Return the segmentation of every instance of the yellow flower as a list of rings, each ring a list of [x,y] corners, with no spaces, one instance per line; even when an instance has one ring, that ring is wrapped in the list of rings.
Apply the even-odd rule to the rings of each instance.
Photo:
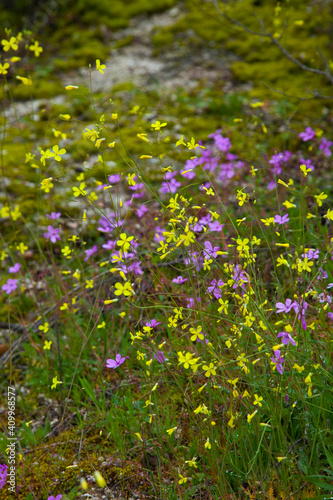
[[[119,282],[115,284],[115,287],[116,289],[114,293],[116,295],[120,295],[129,296],[134,295],[134,292],[129,282],[125,282],[124,286],[123,284]]]
[[[104,71],[102,70],[106,69],[106,66],[102,64],[101,66],[100,61],[98,58],[96,61],[96,70],[97,70],[102,74],[104,74]]]
[[[10,50],[10,49],[17,50],[18,48],[17,40],[16,37],[12,36],[9,41],[4,39],[1,42],[3,46],[3,50],[6,52]]]
[[[80,484],[82,488],[82,489],[86,490],[88,489],[88,485],[86,479],[82,477],[80,479]]]
[[[231,417],[229,421],[228,422],[228,426],[232,428],[234,428],[235,427],[234,422],[235,418],[232,414]]]
[[[99,487],[104,488],[106,485],[106,483],[103,477],[100,472],[96,471],[95,470],[94,474],[96,481]]]
[[[44,179],[41,182],[41,188],[45,193],[49,193],[51,188],[55,187],[54,186],[52,182],[52,177]]]
[[[203,370],[206,370],[205,375],[207,378],[211,376],[212,375],[216,375],[216,371],[215,367],[213,363],[210,363],[209,368],[207,365],[203,365]]]
[[[174,427],[169,429],[166,431],[170,436],[174,433],[173,432],[177,429],[177,426]]]
[[[28,246],[27,246],[22,242],[20,242],[19,245],[16,246],[16,249],[23,255],[26,251],[27,249],[28,251]]]
[[[210,440],[208,437],[204,446],[206,449],[211,449],[211,445]]]
[[[89,279],[91,280],[86,280],[86,283],[85,288],[88,289],[93,288],[93,279]]]
[[[130,247],[131,246],[130,242],[135,238],[132,236],[128,237],[125,232],[120,235],[120,240],[117,241],[117,245],[123,248],[121,249],[126,252]]]
[[[149,140],[146,136],[148,135],[144,133],[139,133],[138,132],[137,137],[146,142],[149,142]]]
[[[56,388],[58,384],[62,384],[62,381],[58,381],[57,378],[57,376],[52,379],[53,385],[52,383],[51,389],[55,389]]]
[[[105,321],[104,321],[98,325],[97,326],[98,329],[104,329],[106,325]]]
[[[52,341],[45,341],[44,344],[43,349],[46,350],[50,350],[52,343]]]
[[[328,220],[333,220],[333,210],[329,209],[328,210],[327,212],[323,217],[330,219]]]
[[[3,64],[0,63],[0,74],[6,75],[8,73],[7,69],[10,67],[9,63],[6,62]]]
[[[51,157],[52,157],[58,162],[60,162],[62,158],[61,157],[60,155],[64,155],[66,152],[67,151],[63,148],[59,150],[59,146],[57,145],[56,145],[52,148],[53,150],[53,154],[52,152],[50,153]]]
[[[181,234],[179,238],[179,242],[177,243],[177,247],[178,246],[183,242],[185,246],[189,246],[191,243],[195,241],[195,236],[193,232],[191,231],[187,231],[186,234]]]
[[[112,113],[111,118],[112,116],[112,119],[116,120],[118,118],[118,114],[116,113]]]
[[[38,41],[35,41],[34,44],[29,46],[29,50],[33,51],[36,57],[39,57],[40,53],[44,52],[43,51],[43,48],[39,46],[39,45]]]
[[[282,265],[287,265],[285,266],[289,267],[289,263],[288,262],[282,255],[281,253],[280,257],[277,258],[277,267],[281,266]]]
[[[194,334],[191,337],[191,341],[195,341],[199,338],[201,340],[205,339],[204,338],[204,335],[200,333],[202,330],[202,326],[198,326],[197,329],[193,328],[190,329],[190,333]]]
[[[254,405],[258,405],[258,406],[262,407],[262,405],[261,401],[263,401],[263,397],[260,396],[260,397],[256,394],[254,394],[255,400],[253,403]]]
[[[47,333],[49,330],[49,323],[47,322],[45,323],[43,324],[45,325],[40,325],[39,328],[39,330],[45,332],[43,333]]]
[[[310,172],[311,172],[311,168],[307,168],[306,165],[302,164],[304,165],[300,165],[300,168],[303,173],[303,176],[306,177],[309,171]]]
[[[134,177],[137,175],[134,173],[132,174],[128,174],[127,178],[126,178],[128,182],[129,185],[131,186],[135,186],[136,184],[135,179],[134,181]]]
[[[85,196],[86,195],[86,191],[84,191],[85,186],[85,182],[82,182],[78,189],[76,186],[72,188],[74,197],[77,197],[81,195]]]
[[[196,463],[196,457],[194,457],[190,460],[184,462],[186,463],[191,467],[197,468],[198,467]]]
[[[80,88],[77,86],[69,85],[64,88],[67,90],[71,90]]]
[[[71,118],[72,117],[68,114],[61,114],[60,113],[59,118],[65,121],[69,121]]]
[[[65,246],[62,250],[61,248],[61,253],[62,251],[63,255],[67,257],[68,256],[69,256],[72,250],[68,247],[70,246]]]
[[[180,479],[179,479],[178,483],[181,484],[186,483],[187,481],[187,477],[183,477],[182,474],[179,474]]]
[[[247,422],[250,423],[251,423],[251,421],[254,417],[258,411],[259,410],[255,410],[252,414],[248,414],[247,417]]]
[[[166,126],[168,124],[165,122],[161,123],[160,121],[156,121],[155,123],[151,124],[151,129],[152,127],[155,131],[159,131],[161,128]]]

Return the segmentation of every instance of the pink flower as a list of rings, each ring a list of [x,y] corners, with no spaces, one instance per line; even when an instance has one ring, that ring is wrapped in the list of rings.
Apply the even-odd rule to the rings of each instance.
[[[278,333],[277,338],[282,338],[282,343],[286,345],[290,344],[289,343],[289,341],[292,345],[296,346],[296,343],[289,333],[282,331],[283,332],[279,332],[279,335]]]
[[[326,156],[331,156],[332,154],[331,150],[329,149],[333,144],[333,142],[332,141],[328,141],[327,139],[323,137],[319,146],[319,149],[323,151]]]
[[[21,266],[21,264],[17,263],[15,263],[14,266],[10,267],[8,270],[9,273],[16,273],[20,270]]]
[[[281,352],[280,350],[276,350],[275,352],[274,350],[274,357],[271,358],[272,362],[276,364],[276,368],[278,372],[282,375],[283,373],[283,367],[282,363],[284,363],[284,359],[285,358],[281,357]]]
[[[60,212],[58,213],[53,212],[50,214],[46,214],[46,216],[47,218],[52,220],[56,220],[61,217],[61,213]]]
[[[54,243],[58,240],[60,240],[59,231],[61,230],[58,228],[54,228],[48,224],[47,229],[48,230],[45,234],[44,232],[44,236],[46,239],[50,239],[51,242]]]
[[[286,299],[285,305],[281,302],[276,303],[275,305],[278,310],[277,309],[277,313],[282,313],[280,312],[288,313],[294,306],[294,302],[291,301],[291,299]]]
[[[16,290],[18,281],[17,279],[8,279],[6,284],[2,285],[1,289],[7,293],[9,295],[11,292]]]
[[[281,217],[280,215],[275,215],[274,220],[274,222],[280,225],[282,225],[289,221],[290,220],[288,214],[286,214]]]
[[[126,357],[122,357],[121,354],[117,354],[115,360],[111,359],[108,359],[106,363],[106,367],[110,368],[115,369],[123,363],[128,358]]]
[[[7,465],[5,464],[1,465],[0,463],[0,489],[3,488],[6,482],[7,472]]]
[[[141,204],[137,210],[136,213],[139,218],[140,218],[148,211],[149,211],[147,207],[145,206],[147,205]]]
[[[158,352],[154,354],[154,358],[160,363],[164,363],[165,361],[165,357],[163,351],[159,350],[160,351],[156,351]]]
[[[311,140],[315,137],[315,131],[310,127],[306,127],[305,132],[300,133],[299,136],[304,142]]]
[[[98,249],[97,245],[95,245],[90,249],[85,250],[86,256],[84,260],[84,261],[88,261],[89,257],[98,251]]]
[[[179,284],[181,284],[187,281],[187,278],[183,278],[182,276],[178,276],[178,277],[173,279],[172,282]]]

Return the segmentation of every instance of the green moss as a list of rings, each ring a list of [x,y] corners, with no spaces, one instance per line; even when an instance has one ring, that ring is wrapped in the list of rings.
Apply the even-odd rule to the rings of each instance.
[[[35,80],[32,75],[32,81],[34,83],[30,86],[21,84],[12,89],[13,96],[16,101],[34,99],[51,98],[60,94],[64,93],[64,89],[59,78],[53,76],[52,79],[48,79],[36,78]]]
[[[172,44],[174,40],[174,35],[170,29],[165,29],[155,33],[152,37],[152,42],[155,47],[159,48],[167,46]]]
[[[90,154],[97,154],[98,152],[93,142],[83,138],[73,142],[69,146],[68,144],[67,150],[71,155],[74,161],[79,162],[86,160]]]
[[[126,37],[115,42],[115,43],[113,46],[114,49],[119,49],[126,46],[131,45],[133,41],[133,36],[130,35]]]

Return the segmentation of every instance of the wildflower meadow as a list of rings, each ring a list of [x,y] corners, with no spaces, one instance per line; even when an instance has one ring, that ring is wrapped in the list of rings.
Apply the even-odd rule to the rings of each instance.
[[[148,101],[130,87],[106,94],[95,89],[96,82],[107,74],[108,64],[98,52],[80,76],[67,74],[61,85],[61,97],[38,98],[47,63],[43,44],[31,31],[4,30],[1,39],[0,77],[4,101],[1,117],[1,173],[0,218],[1,225],[0,338],[1,401],[0,410],[0,498],[21,500],[132,499],[188,500],[193,499],[333,499],[333,404],[332,384],[333,278],[332,129],[328,121],[307,117],[286,123],[286,113],[266,99],[245,94],[228,104],[227,117],[200,115],[200,128],[193,109],[179,119],[188,102],[181,92],[171,101],[151,93]],[[21,101],[33,104],[23,114]],[[194,107],[205,95],[194,94]]]

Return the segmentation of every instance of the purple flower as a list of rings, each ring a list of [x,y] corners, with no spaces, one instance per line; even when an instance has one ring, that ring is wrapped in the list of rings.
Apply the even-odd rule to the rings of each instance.
[[[289,343],[289,341],[292,345],[296,346],[296,343],[289,333],[282,331],[283,332],[279,332],[279,335],[278,333],[277,338],[282,338],[282,343],[286,345],[290,344]]]
[[[301,258],[306,258],[310,260],[313,259],[318,259],[319,257],[319,249],[313,250],[315,249],[311,249],[307,252],[301,255],[303,257]]]
[[[164,363],[166,358],[165,357],[163,351],[159,350],[160,351],[156,351],[158,352],[154,354],[154,358],[160,363]]]
[[[114,184],[118,183],[121,179],[121,175],[119,174],[113,174],[108,177],[108,180],[110,184]]]
[[[52,496],[52,495],[48,497],[48,500],[59,500],[63,497],[62,496],[61,494],[57,495],[56,497]]]
[[[210,222],[208,223],[208,227],[211,232],[220,231],[222,231],[224,224],[220,224],[218,220],[213,221],[215,222]]]
[[[215,258],[217,257],[217,253],[216,253],[219,249],[221,247],[213,247],[211,243],[212,242],[206,241],[204,244],[205,248],[203,252],[203,257],[207,259],[208,260],[211,258]]]
[[[112,359],[108,359],[106,363],[106,367],[109,368],[115,369],[121,365],[127,358],[128,357],[122,357],[121,354],[117,354],[115,360]]]
[[[8,270],[9,273],[15,273],[19,271],[21,267],[21,264],[17,263],[15,263],[14,266],[10,267]]]
[[[178,276],[178,277],[173,279],[172,282],[179,284],[181,284],[187,281],[187,278],[183,278],[182,276]]]
[[[179,187],[181,187],[181,183],[175,179],[173,177],[172,179],[166,182],[163,182],[160,189],[159,190],[160,193],[165,194],[170,192],[171,193],[176,193]]]
[[[304,142],[311,140],[315,137],[315,131],[310,127],[306,127],[305,132],[300,133],[299,136]]]
[[[234,280],[233,289],[237,288],[240,281],[242,281],[241,288],[245,289],[244,284],[248,282],[248,280],[244,271],[245,270],[242,270],[241,266],[237,264],[234,269],[235,269],[235,272],[232,278]]]
[[[0,489],[3,488],[6,482],[7,472],[7,465],[5,464],[1,465],[0,463]]]
[[[102,247],[103,248],[107,250],[112,250],[114,249],[116,245],[116,241],[110,240],[108,240],[107,243],[103,244]]]
[[[328,319],[331,321],[333,321],[333,313],[329,312],[327,315]]]
[[[326,271],[322,268],[320,268],[318,272],[319,272],[322,274],[318,276],[318,280],[325,279],[329,278],[328,277],[328,275]]]
[[[195,172],[191,170],[186,169],[180,174],[185,178],[186,178],[190,180],[196,177],[196,176]]]
[[[149,326],[149,327],[153,328],[158,325],[162,323],[160,322],[158,322],[154,319],[150,320],[152,321],[146,323],[145,326]]]
[[[86,256],[84,260],[84,261],[88,261],[88,260],[92,255],[98,251],[98,249],[97,245],[95,245],[90,249],[88,249],[84,251],[86,255]]]
[[[294,302],[291,301],[291,299],[286,299],[286,303],[284,304],[281,302],[276,303],[275,306],[278,308],[277,313],[282,313],[280,312],[288,313],[294,306]]]
[[[216,146],[220,151],[224,152],[228,152],[231,147],[231,144],[229,139],[228,138],[224,138],[220,133],[221,129],[217,129],[214,133],[209,135],[208,137],[214,139],[214,142]]]
[[[327,289],[329,289],[333,287],[333,283],[329,283],[327,287]]]
[[[273,166],[273,173],[277,175],[281,174],[282,170],[281,164],[284,160],[284,156],[282,153],[278,153],[278,154],[272,156],[270,160],[269,159],[269,164],[272,164]]]
[[[195,309],[195,305],[194,300],[193,298],[186,298],[187,304],[186,308],[187,307],[189,309]],[[196,297],[197,302],[199,302],[201,300],[200,297]]]
[[[139,218],[140,218],[148,211],[149,211],[147,207],[145,206],[147,205],[141,204],[137,210],[136,213]]]
[[[286,214],[281,217],[280,215],[275,215],[274,220],[274,222],[280,225],[282,225],[289,221],[290,220],[288,214]]]
[[[228,152],[231,148],[231,143],[229,139],[230,138],[225,138],[221,135],[219,135],[214,138],[214,140],[215,144],[218,149],[223,152]]]
[[[199,271],[202,267],[202,258],[199,252],[188,252],[188,257],[185,257],[184,259],[184,263],[188,266],[193,264],[196,270]]]
[[[50,225],[46,227],[48,231],[45,234],[44,232],[44,236],[46,239],[50,239],[51,242],[54,243],[58,240],[60,240],[59,231],[61,230],[58,228],[54,228]]]
[[[12,291],[16,290],[18,281],[17,279],[8,279],[6,284],[2,285],[1,289],[7,293],[9,295]]]
[[[282,363],[284,363],[284,358],[280,356],[281,352],[280,350],[273,351],[275,356],[271,358],[271,361],[276,364],[276,368],[278,372],[282,375],[283,373],[283,367]]]
[[[218,281],[214,279],[214,280],[211,281],[211,287],[210,285],[207,289],[209,293],[214,295],[216,299],[220,299],[222,296],[222,294],[220,288],[221,287],[225,284],[224,283],[220,278]]]
[[[59,212],[57,213],[53,212],[50,214],[46,214],[46,217],[52,220],[56,220],[60,218],[61,217],[61,213]]]
[[[333,144],[333,142],[331,141],[327,141],[327,139],[326,138],[322,138],[321,142],[318,149],[323,150],[323,151],[326,156],[331,156],[332,154],[331,150],[328,148],[331,147]]]

